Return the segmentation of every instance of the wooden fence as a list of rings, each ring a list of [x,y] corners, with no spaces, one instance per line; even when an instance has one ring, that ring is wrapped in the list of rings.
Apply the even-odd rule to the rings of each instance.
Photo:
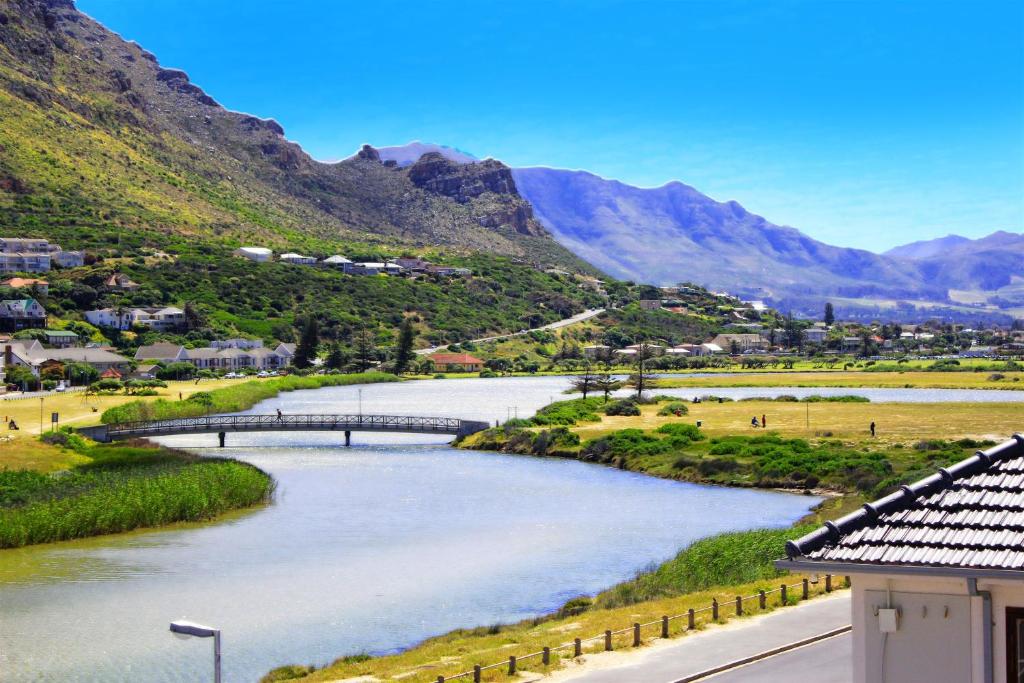
[[[792,589],[798,589],[799,601],[810,598],[810,579],[804,577],[800,582],[789,584],[782,583],[779,588],[766,591],[761,589],[756,595],[740,596],[721,603],[717,598],[712,598],[712,604],[698,609],[691,608],[685,613],[662,617],[657,620],[644,623],[637,622],[628,627],[616,630],[608,630],[588,638],[575,638],[573,642],[545,648],[539,651],[517,656],[512,654],[506,660],[486,665],[475,665],[471,670],[447,676],[438,675],[437,683],[471,678],[475,683],[480,683],[483,672],[493,669],[505,669],[509,675],[515,675],[524,661],[538,659],[545,666],[550,665],[552,653],[571,651],[573,659],[583,654],[585,646],[600,642],[600,651],[613,651],[615,637],[631,633],[631,647],[640,647],[643,643],[643,630],[656,627],[657,637],[669,638],[672,622],[685,619],[686,623],[683,632],[697,629],[697,616],[709,612],[712,622],[717,621],[729,612],[736,616],[767,608],[768,595],[779,593],[781,606],[788,605]],[[833,592],[833,576],[827,573],[824,577],[824,592]],[[850,582],[847,576],[846,585]]]

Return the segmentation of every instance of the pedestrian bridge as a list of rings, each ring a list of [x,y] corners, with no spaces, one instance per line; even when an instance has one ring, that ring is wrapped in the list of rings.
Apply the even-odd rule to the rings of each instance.
[[[225,445],[226,434],[243,432],[328,431],[345,432],[345,446],[350,444],[351,432],[387,432],[465,436],[487,429],[490,425],[486,422],[444,417],[426,417],[382,415],[282,414],[258,415],[222,415],[120,423],[79,429],[83,435],[100,442],[152,436],[217,433],[221,448]]]

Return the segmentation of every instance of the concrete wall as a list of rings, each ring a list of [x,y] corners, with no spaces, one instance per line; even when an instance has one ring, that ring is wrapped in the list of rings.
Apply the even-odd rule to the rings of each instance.
[[[893,683],[918,680],[933,683],[984,683],[982,598],[969,596],[966,579],[873,575],[852,575],[853,683]],[[997,683],[1006,681],[1006,663],[1005,612],[1007,607],[1024,607],[1024,575],[1021,581],[997,580],[979,580],[979,590],[992,592],[993,602],[993,680]],[[902,608],[900,630],[886,639],[884,675],[880,660],[882,640],[874,608],[885,604],[887,588],[891,593],[891,605]]]

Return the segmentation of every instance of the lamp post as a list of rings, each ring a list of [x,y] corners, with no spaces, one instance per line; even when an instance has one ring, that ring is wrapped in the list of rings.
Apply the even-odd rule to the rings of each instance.
[[[170,631],[177,637],[185,639],[192,637],[198,637],[203,638],[212,637],[214,640],[214,683],[221,683],[221,643],[220,638],[221,634],[220,630],[208,627],[192,622],[182,620],[170,622]]]

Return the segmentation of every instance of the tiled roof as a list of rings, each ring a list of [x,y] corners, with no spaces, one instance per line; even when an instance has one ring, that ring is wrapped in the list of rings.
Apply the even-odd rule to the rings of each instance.
[[[461,353],[436,353],[429,356],[430,359],[437,363],[448,364],[482,364],[483,361],[469,354]]]
[[[1018,434],[1008,441],[973,456],[896,492],[788,544],[786,550],[789,560],[812,562],[891,566],[917,566],[970,569],[1024,570],[1024,436]]]

